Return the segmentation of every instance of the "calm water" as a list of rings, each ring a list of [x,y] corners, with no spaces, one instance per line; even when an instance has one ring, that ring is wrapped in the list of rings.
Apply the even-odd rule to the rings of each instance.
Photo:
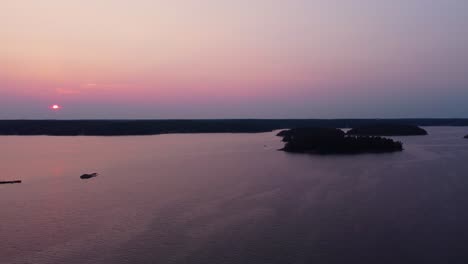
[[[256,134],[170,135],[133,137],[0,137],[0,180],[23,180],[22,184],[0,186],[0,264],[17,263],[113,263],[257,263],[468,263],[468,140],[462,139],[468,128],[427,128],[431,135],[424,137],[402,137],[406,149],[403,153],[350,156],[326,156],[294,155],[276,151],[282,144],[273,133]],[[89,172],[99,172],[101,176],[87,181],[80,180],[79,175]]]

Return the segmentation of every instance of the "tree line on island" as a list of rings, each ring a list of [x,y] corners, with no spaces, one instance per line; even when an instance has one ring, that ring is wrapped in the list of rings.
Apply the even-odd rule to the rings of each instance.
[[[358,127],[350,130],[346,133],[340,129],[334,128],[313,127],[303,128],[298,128],[282,131],[277,135],[282,137],[285,144],[283,151],[297,153],[335,154],[381,153],[403,151],[403,143],[381,136],[397,136],[420,135],[428,135],[427,131],[417,126],[394,124],[372,124],[370,125]]]
[[[364,126],[358,127],[352,129],[347,132],[348,135],[369,135],[390,136],[399,136],[422,135],[428,135],[427,131],[417,126],[412,125],[398,124],[372,124]]]
[[[298,153],[334,154],[347,154],[370,153],[377,153],[403,151],[403,147],[402,143],[390,139],[377,136],[356,136],[346,135],[346,133],[339,129],[333,128],[297,128],[281,132],[277,135],[282,137],[285,144],[283,150],[287,152]]]

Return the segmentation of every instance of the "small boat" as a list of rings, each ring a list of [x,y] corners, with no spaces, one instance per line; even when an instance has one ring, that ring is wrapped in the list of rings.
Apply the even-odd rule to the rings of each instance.
[[[22,183],[22,181],[20,180],[16,180],[14,181],[0,181],[0,184],[13,184]]]
[[[79,177],[82,179],[88,179],[93,178],[98,176],[98,173],[93,173],[89,174],[84,174]]]

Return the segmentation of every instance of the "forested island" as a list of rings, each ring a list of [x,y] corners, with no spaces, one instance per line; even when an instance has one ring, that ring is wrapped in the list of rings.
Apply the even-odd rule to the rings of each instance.
[[[212,119],[208,120],[0,120],[0,135],[39,135],[62,136],[76,136],[80,135],[89,136],[116,136],[149,135],[180,133],[249,133],[268,132],[281,129],[288,129],[298,127],[319,127],[344,128],[359,127],[374,124],[396,124],[422,126],[468,126],[468,119]]]
[[[285,144],[283,150],[287,152],[300,153],[333,154],[347,154],[370,153],[378,153],[402,151],[403,147],[402,143],[386,138],[371,136],[356,136],[346,135],[342,130],[334,128],[319,128],[299,128],[283,131],[278,134],[278,136],[282,137]]]
[[[421,135],[428,135],[427,131],[415,125],[401,124],[387,124],[381,123],[383,124],[373,124],[357,127],[352,129],[347,132],[348,135],[357,135],[378,136],[398,136]]]

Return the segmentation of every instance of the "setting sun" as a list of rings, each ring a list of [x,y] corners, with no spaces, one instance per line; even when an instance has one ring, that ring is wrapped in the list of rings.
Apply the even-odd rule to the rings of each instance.
[[[60,106],[56,104],[52,105],[50,108],[53,110],[57,110],[61,109],[61,106]]]

